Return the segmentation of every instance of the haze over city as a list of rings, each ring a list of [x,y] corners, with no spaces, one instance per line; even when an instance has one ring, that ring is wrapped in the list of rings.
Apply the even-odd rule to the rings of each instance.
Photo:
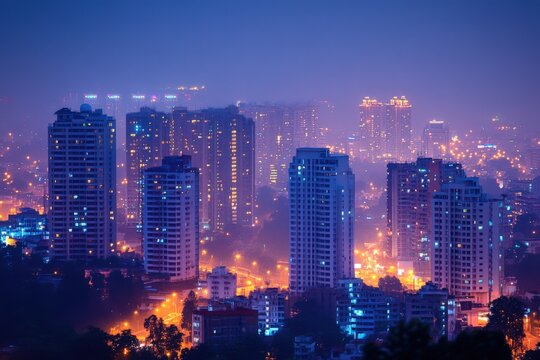
[[[534,44],[540,42],[539,5],[537,1],[521,1],[518,6],[508,1],[471,2],[467,1],[376,1],[305,2],[275,1],[210,1],[206,2],[170,1],[143,2],[121,1],[59,1],[45,3],[32,1],[2,1],[0,16],[3,35],[2,45],[0,96],[0,114],[12,120],[0,123],[1,130],[14,130],[23,123],[41,133],[52,114],[68,94],[156,92],[181,85],[204,84],[208,88],[203,106],[227,105],[238,101],[291,101],[328,100],[336,105],[336,116],[332,123],[348,130],[355,126],[357,104],[365,95],[380,98],[405,95],[415,104],[415,129],[420,129],[424,122],[434,118],[450,122],[456,129],[471,123],[483,124],[495,115],[537,129],[536,112],[525,104],[533,104],[540,89],[540,48]]]
[[[389,0],[371,1],[204,1],[5,0],[0,2],[0,320],[0,360],[48,359],[53,360],[324,360],[463,359],[540,360],[540,116],[537,109],[540,81],[540,1]]]

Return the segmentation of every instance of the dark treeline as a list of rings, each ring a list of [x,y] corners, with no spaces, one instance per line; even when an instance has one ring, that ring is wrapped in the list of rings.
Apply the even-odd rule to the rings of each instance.
[[[74,265],[45,264],[37,259],[22,256],[20,247],[0,247],[0,318],[2,322],[0,329],[0,359],[21,360],[38,358],[47,360],[80,359],[110,359],[153,360],[176,359],[189,360],[294,359],[294,337],[309,336],[316,344],[316,355],[323,359],[329,358],[335,349],[342,349],[347,342],[351,341],[316,303],[304,299],[293,306],[294,316],[286,320],[285,326],[272,338],[255,337],[239,338],[236,343],[216,349],[204,345],[190,349],[181,349],[182,335],[178,325],[165,325],[162,320],[153,315],[145,320],[146,340],[143,347],[129,329],[113,336],[99,329],[133,312],[143,295],[142,282],[134,275],[124,276],[114,269],[107,278],[93,270],[86,278],[82,266]],[[441,340],[435,343],[430,336],[429,326],[416,321],[400,324],[391,330],[386,338],[369,340],[363,347],[365,360],[415,359],[476,359],[486,357],[493,359],[510,360],[513,352],[523,354],[523,317],[524,305],[519,299],[502,297],[493,303],[490,321],[486,329],[462,332],[454,341]],[[538,359],[540,351],[529,351],[524,355],[527,360]],[[117,259],[100,266],[118,267]],[[189,328],[189,323],[185,320],[182,328]],[[192,302],[196,304],[196,297],[192,295]]]
[[[125,277],[119,270],[113,270],[107,278],[96,271],[91,271],[90,276],[85,276],[85,268],[92,268],[92,265],[43,263],[40,258],[22,256],[21,247],[1,246],[0,251],[0,318],[2,322],[0,329],[0,346],[3,352],[19,349],[64,347],[67,342],[76,338],[78,332],[85,330],[91,326],[104,327],[123,318],[134,311],[144,295],[142,283],[138,277],[129,274]],[[120,266],[119,259],[113,259],[98,265],[113,268]]]

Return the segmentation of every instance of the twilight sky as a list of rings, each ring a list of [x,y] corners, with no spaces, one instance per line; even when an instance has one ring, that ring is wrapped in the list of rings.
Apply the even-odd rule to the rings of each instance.
[[[396,95],[407,95],[414,107],[414,126],[419,129],[431,118],[445,119],[456,129],[474,123],[480,124],[496,114],[506,119],[540,131],[540,1],[526,0],[491,1],[451,0],[404,1],[398,0],[347,1],[289,0],[244,1],[126,0],[0,0],[0,130],[30,128],[45,132],[46,124],[53,120],[52,113],[62,105],[61,98],[71,92],[131,92],[161,89],[182,84],[204,84],[208,87],[207,101],[217,107],[240,99],[262,101],[330,100],[337,105],[335,125],[345,129],[352,129],[357,120],[357,103],[363,96],[373,96],[383,99]]]

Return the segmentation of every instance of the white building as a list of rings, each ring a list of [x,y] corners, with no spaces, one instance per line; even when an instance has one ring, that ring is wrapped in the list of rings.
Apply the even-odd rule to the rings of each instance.
[[[276,333],[283,327],[285,320],[285,308],[288,297],[286,292],[282,291],[278,288],[268,288],[264,289],[258,289],[250,293],[251,308],[258,311],[258,331],[259,335],[272,336]]]
[[[226,299],[231,298],[236,296],[237,282],[237,278],[236,274],[229,272],[225,266],[219,266],[212,269],[212,272],[207,274],[207,283],[208,299]]]
[[[346,155],[332,155],[327,148],[299,148],[294,156],[289,168],[290,242],[290,294],[295,296],[314,286],[336,287],[338,279],[354,277],[353,262],[354,240],[354,202],[355,180]]]
[[[115,119],[104,114],[100,109],[93,111],[89,104],[82,104],[79,113],[64,107],[56,112],[57,120],[49,125],[48,132],[49,205],[48,216],[52,245],[52,255],[58,260],[75,260],[86,261],[98,258],[106,258],[115,250],[116,224],[116,160],[115,156],[116,146]]]
[[[169,276],[171,280],[186,280],[198,278],[199,248],[199,169],[191,166],[191,159],[189,155],[165,157],[162,162],[162,166],[145,169],[143,177],[143,238],[144,260],[145,269],[148,274],[159,274]]]
[[[431,230],[433,242],[432,281],[438,284],[443,288],[447,288],[450,294],[458,298],[469,297],[482,304],[487,304],[501,295],[503,261],[502,256],[502,248],[503,236],[501,231],[502,223],[502,200],[490,199],[484,194],[477,178],[462,178],[453,183],[443,185],[441,191],[433,194]]]

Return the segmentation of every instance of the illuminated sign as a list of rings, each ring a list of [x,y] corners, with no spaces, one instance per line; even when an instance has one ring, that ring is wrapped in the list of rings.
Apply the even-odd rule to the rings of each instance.
[[[84,97],[86,99],[97,99],[98,95],[97,97],[97,94],[85,94]]]
[[[120,99],[120,95],[114,94],[108,94],[107,97],[109,100],[116,100]]]
[[[147,97],[145,95],[135,94],[133,96],[132,94],[132,99],[137,100],[143,100]]]

